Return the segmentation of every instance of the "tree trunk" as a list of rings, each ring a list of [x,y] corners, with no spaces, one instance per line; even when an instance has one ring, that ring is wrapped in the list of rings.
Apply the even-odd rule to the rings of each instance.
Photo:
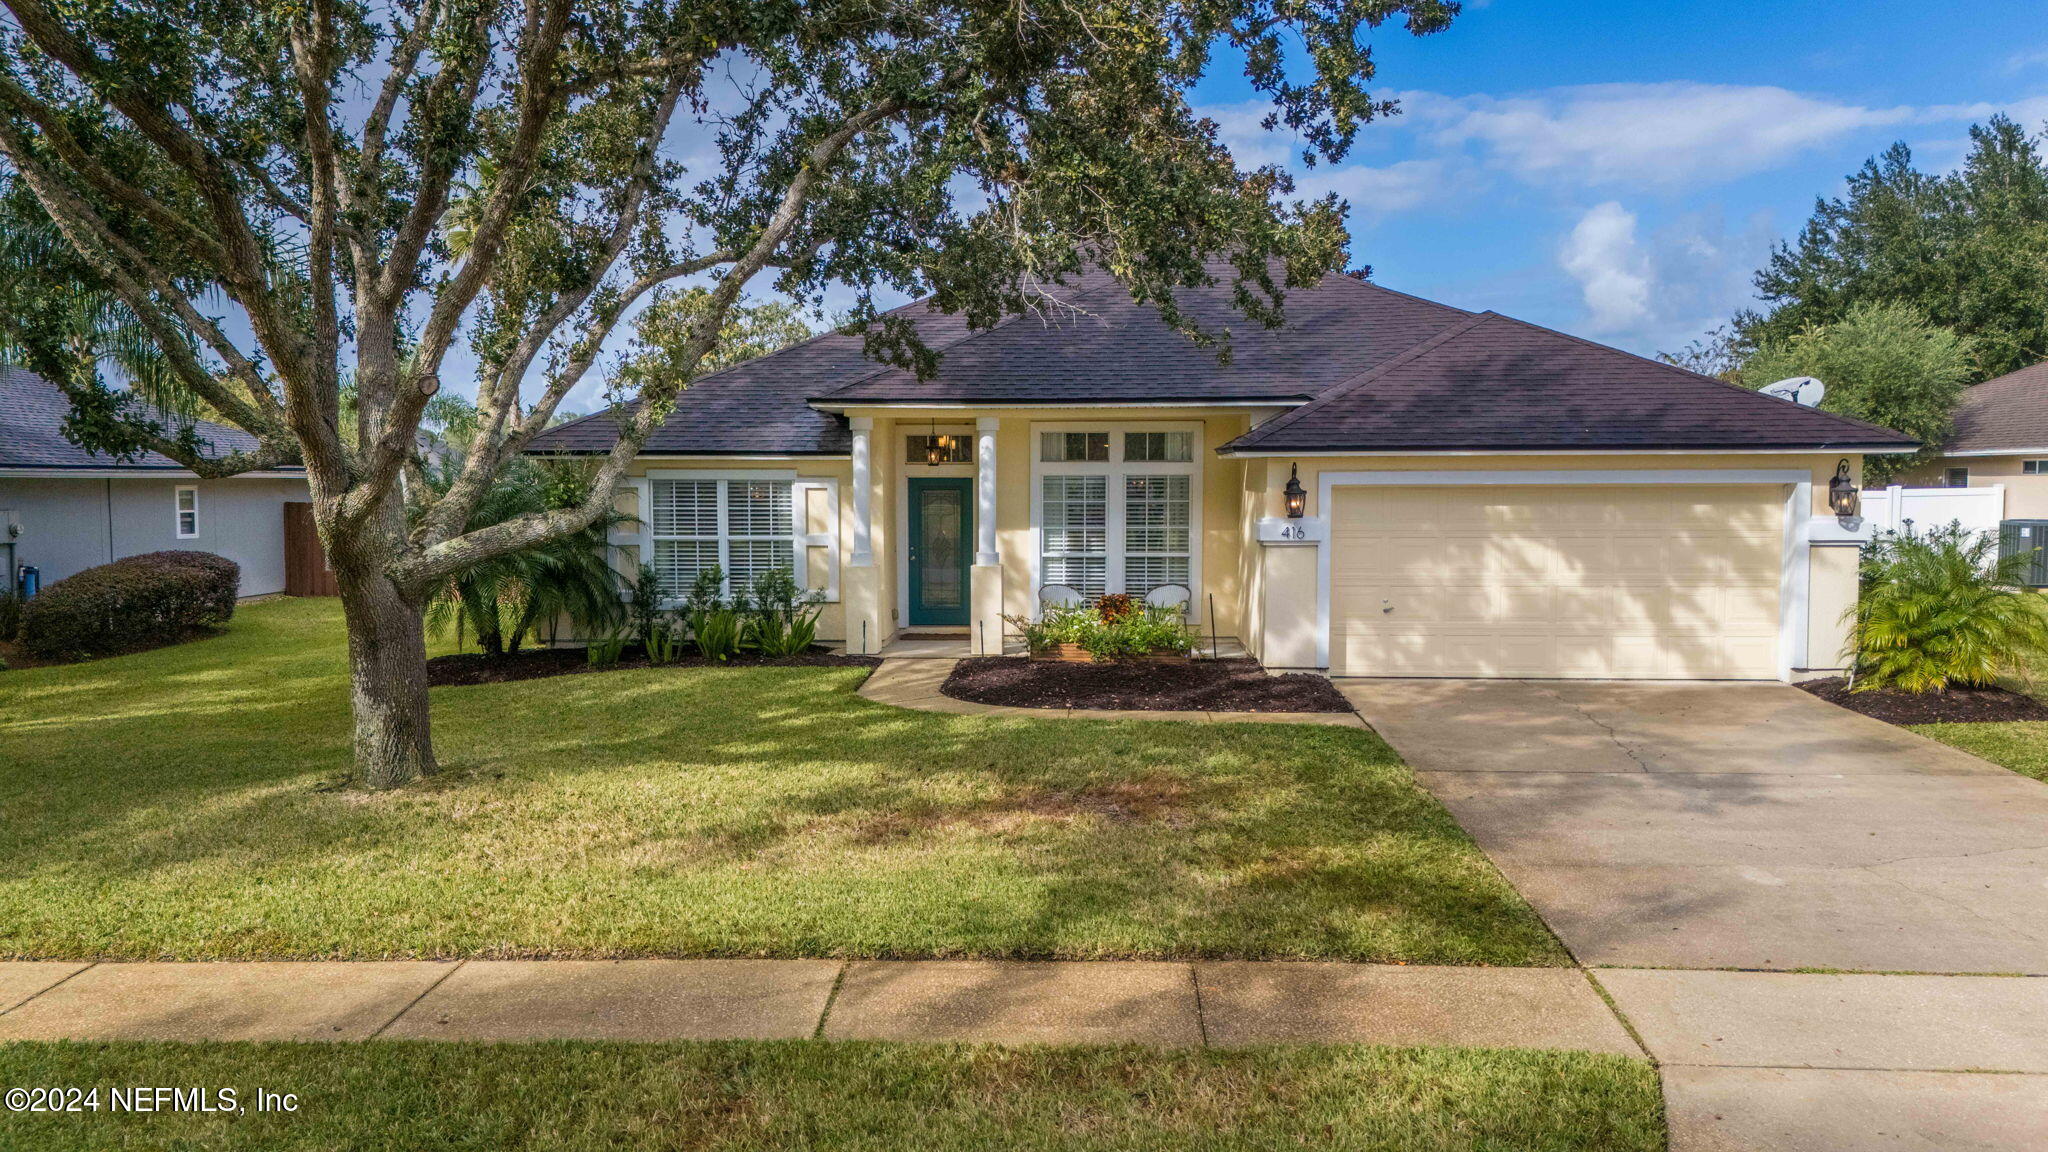
[[[428,688],[422,607],[402,595],[398,587],[380,571],[351,571],[349,566],[336,569],[346,623],[350,664],[355,764],[363,782],[372,789],[390,789],[436,771],[430,731]]]

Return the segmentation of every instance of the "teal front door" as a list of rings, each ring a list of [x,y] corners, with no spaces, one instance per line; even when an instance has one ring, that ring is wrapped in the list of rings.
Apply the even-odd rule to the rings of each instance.
[[[966,626],[969,622],[971,541],[973,533],[972,480],[964,478],[935,479],[908,480],[908,562],[909,624],[913,626]]]

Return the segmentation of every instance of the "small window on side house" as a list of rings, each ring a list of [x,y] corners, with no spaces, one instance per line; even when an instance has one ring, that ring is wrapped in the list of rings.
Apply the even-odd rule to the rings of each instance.
[[[1952,488],[1968,488],[1970,483],[1969,470],[1963,467],[1945,469],[1945,486]]]
[[[2037,475],[2048,474],[2048,460],[2041,460],[2035,459],[2022,461],[2022,474],[2029,475]]]
[[[182,539],[194,538],[199,536],[197,486],[178,486],[175,490],[175,513],[176,537]]]

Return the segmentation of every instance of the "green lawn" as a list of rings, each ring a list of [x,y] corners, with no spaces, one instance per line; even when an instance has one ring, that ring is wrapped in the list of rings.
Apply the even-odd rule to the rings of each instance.
[[[1912,726],[1912,731],[1958,748],[2037,780],[2048,782],[2048,722],[2029,721],[2023,722],[1957,723]]]
[[[345,692],[338,611],[331,600],[247,605],[222,637],[84,665],[0,672],[0,958],[212,958],[710,955],[858,957],[1310,957],[1443,963],[1560,964],[1568,961],[1532,912],[1382,742],[1365,731],[1288,726],[1042,721],[948,716],[886,708],[855,696],[860,671],[816,668],[629,671],[434,691],[439,750],[450,771],[432,784],[379,795],[333,785],[347,774]]]
[[[885,1152],[1005,1149],[1120,1152],[1297,1148],[1391,1152],[1655,1152],[1665,1146],[1657,1077],[1646,1061],[1569,1053],[1338,1047],[1219,1051],[1164,1051],[1129,1048],[1020,1048],[796,1042],[643,1045],[615,1044],[485,1045],[375,1042],[357,1045],[0,1045],[0,1084],[99,1086],[105,1103],[114,1084],[233,1088],[249,1110],[241,1114],[11,1115],[4,1122],[14,1146],[51,1150],[190,1149],[518,1150],[688,1149],[692,1152],[785,1149]],[[253,1111],[257,1089],[299,1095],[297,1113]]]

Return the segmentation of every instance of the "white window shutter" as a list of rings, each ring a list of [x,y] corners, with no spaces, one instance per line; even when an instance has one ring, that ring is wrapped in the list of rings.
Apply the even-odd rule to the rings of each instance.
[[[798,480],[792,483],[792,543],[797,578],[808,590],[820,592],[827,602],[836,602],[839,598],[840,549],[837,529],[839,521],[838,487],[836,482],[825,480]],[[826,531],[810,533],[809,494],[813,489],[824,493]],[[808,550],[814,547],[826,548],[827,561],[825,586],[812,587]]]
[[[635,492],[635,505],[638,521],[614,525],[608,532],[608,544],[613,548],[615,556],[630,580],[636,573],[640,564],[651,562],[649,543],[652,517],[651,485],[647,478],[628,478],[622,482],[621,489]]]

